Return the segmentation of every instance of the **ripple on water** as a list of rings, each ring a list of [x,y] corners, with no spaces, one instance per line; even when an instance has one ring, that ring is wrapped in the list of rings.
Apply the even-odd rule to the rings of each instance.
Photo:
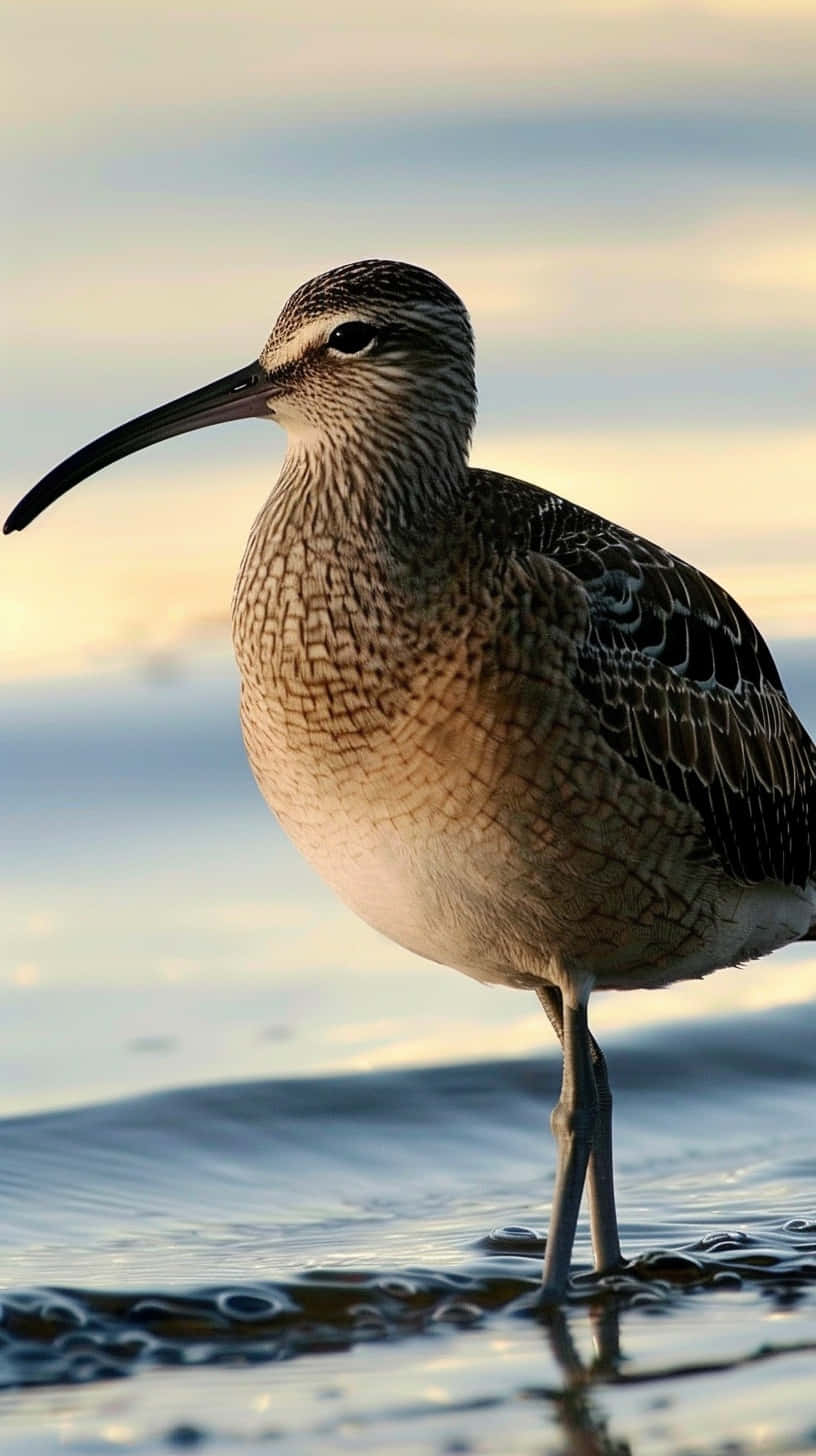
[[[154,1366],[265,1362],[347,1348],[358,1342],[386,1340],[427,1332],[446,1324],[461,1329],[481,1324],[502,1311],[547,1321],[551,1313],[537,1305],[543,1239],[534,1230],[511,1227],[496,1230],[478,1243],[481,1255],[457,1271],[411,1268],[383,1271],[347,1268],[310,1269],[278,1282],[172,1291],[106,1291],[62,1288],[22,1289],[3,1294],[0,1304],[0,1385],[7,1387],[85,1382],[120,1377]],[[763,1240],[745,1234],[716,1232],[680,1250],[650,1251],[609,1275],[579,1274],[572,1279],[568,1304],[608,1305],[621,1310],[646,1303],[667,1305],[701,1290],[738,1289],[749,1283],[784,1306],[816,1283],[816,1224],[794,1218]]]

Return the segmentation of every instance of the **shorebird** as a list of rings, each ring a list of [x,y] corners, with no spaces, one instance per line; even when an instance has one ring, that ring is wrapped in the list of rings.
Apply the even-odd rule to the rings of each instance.
[[[586,1183],[596,1268],[607,1272],[622,1263],[613,1184],[610,1093],[605,1060],[587,1025],[587,1005],[592,989],[655,987],[764,955],[787,943],[816,936],[816,750],[787,699],[769,648],[743,610],[712,580],[668,551],[544,489],[467,464],[476,406],[473,339],[468,313],[457,295],[431,272],[401,263],[372,260],[339,267],[301,286],[286,303],[257,361],[100,437],[45,476],[11,513],[4,530],[20,530],[74,484],[121,457],[172,435],[247,415],[276,420],[289,435],[283,468],[252,528],[233,594],[233,620],[245,744],[260,790],[296,845],[355,912],[401,945],[480,980],[535,990],[563,1047],[562,1092],[552,1117],[558,1162],[543,1272],[542,1299],[558,1300],[567,1287],[576,1224]]]

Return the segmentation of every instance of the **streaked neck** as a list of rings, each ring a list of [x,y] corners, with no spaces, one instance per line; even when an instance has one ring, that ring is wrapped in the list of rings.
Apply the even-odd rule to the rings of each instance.
[[[324,545],[335,553],[374,557],[386,563],[422,562],[443,547],[458,518],[468,475],[464,447],[441,421],[436,428],[378,431],[375,441],[371,432],[338,430],[330,437],[313,434],[291,441],[277,482],[255,525],[263,531],[267,551],[283,550],[293,538]]]

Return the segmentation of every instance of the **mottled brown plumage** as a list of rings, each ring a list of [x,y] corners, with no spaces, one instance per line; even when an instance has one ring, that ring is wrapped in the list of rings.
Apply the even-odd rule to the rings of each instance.
[[[603,1057],[587,1030],[586,1007],[592,987],[656,986],[762,954],[812,932],[816,910],[816,751],[787,699],[768,648],[741,608],[701,572],[622,528],[530,484],[468,467],[469,440],[475,413],[472,334],[464,305],[438,278],[406,264],[370,261],[335,270],[301,287],[287,303],[257,363],[108,435],[47,476],[6,523],[16,529],[89,471],[165,435],[238,415],[269,415],[286,427],[290,445],[282,472],[255,523],[236,584],[233,612],[245,744],[260,788],[296,844],[353,908],[392,939],[479,979],[535,989],[564,1047],[564,1084],[553,1124],[560,1155],[543,1283],[547,1298],[563,1293],[586,1168],[596,1263],[605,1269],[620,1261],[612,1179],[611,1102]]]

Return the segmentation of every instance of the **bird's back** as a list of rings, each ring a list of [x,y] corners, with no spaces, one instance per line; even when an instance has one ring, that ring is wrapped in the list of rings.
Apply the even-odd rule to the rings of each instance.
[[[755,884],[767,879],[804,888],[816,875],[816,748],[791,706],[767,643],[739,604],[711,578],[668,551],[583,508],[532,485],[483,470],[470,471],[471,508],[480,521],[477,531],[498,549],[530,564],[544,558],[573,577],[587,610],[575,639],[574,687],[592,707],[601,735],[637,772],[698,812],[722,868],[739,881]]]

